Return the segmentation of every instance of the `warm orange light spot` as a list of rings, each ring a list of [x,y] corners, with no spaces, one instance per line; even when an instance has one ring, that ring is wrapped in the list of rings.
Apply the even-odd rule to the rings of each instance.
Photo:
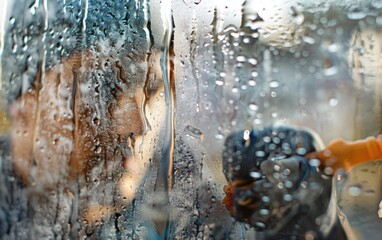
[[[231,182],[230,184],[226,185],[223,189],[226,195],[223,200],[223,202],[226,207],[229,211],[231,214],[233,211],[233,197],[234,185],[233,187]]]
[[[377,160],[382,159],[382,134],[376,138],[374,137],[370,137],[366,139],[353,142],[348,142],[342,139],[338,139],[331,142],[327,147],[327,148],[321,151],[308,154],[306,157],[309,159],[315,158],[320,160],[323,167],[329,167],[333,169],[333,173],[338,169],[342,168],[346,171],[350,171],[354,167],[359,164]]]

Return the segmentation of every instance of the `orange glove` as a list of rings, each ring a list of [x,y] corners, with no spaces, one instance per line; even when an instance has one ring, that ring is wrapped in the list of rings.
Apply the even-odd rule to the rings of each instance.
[[[342,168],[346,171],[350,171],[354,167],[359,164],[365,163],[371,161],[382,159],[382,135],[380,135],[376,138],[374,137],[370,137],[366,139],[353,142],[348,142],[342,139],[338,139],[331,142],[325,149],[321,151],[308,154],[305,158],[312,159],[317,159],[321,161],[321,167],[324,168],[328,167],[332,169],[332,173],[341,168]]]

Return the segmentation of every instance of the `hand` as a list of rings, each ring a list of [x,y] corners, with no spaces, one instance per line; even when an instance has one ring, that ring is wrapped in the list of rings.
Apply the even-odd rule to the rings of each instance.
[[[376,138],[374,137],[370,137],[366,139],[353,142],[348,142],[342,139],[338,139],[331,142],[324,150],[307,154],[306,159],[317,159],[321,161],[321,167],[324,171],[330,175],[334,173],[338,169],[342,168],[346,171],[350,171],[354,167],[359,164],[365,163],[371,161],[382,159],[382,135],[380,135]]]

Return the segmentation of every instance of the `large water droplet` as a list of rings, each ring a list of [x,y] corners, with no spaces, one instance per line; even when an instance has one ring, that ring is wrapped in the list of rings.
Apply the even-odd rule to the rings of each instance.
[[[201,130],[190,125],[189,125],[185,127],[184,131],[186,134],[186,135],[191,137],[194,138],[201,140],[203,140],[204,135],[202,131]]]
[[[265,156],[265,152],[263,151],[256,151],[255,155],[258,157],[264,157]]]
[[[302,13],[295,11],[292,14],[292,19],[295,24],[300,25],[304,22],[304,15]]]
[[[217,80],[216,79],[215,84],[219,86],[223,86],[224,85],[224,81],[220,80]]]
[[[255,103],[250,103],[249,105],[249,109],[253,111],[257,111],[259,108],[257,104]]]
[[[98,126],[98,124],[99,126],[101,122],[99,118],[95,117],[94,119],[93,117],[93,123]]]
[[[245,62],[246,61],[246,57],[244,56],[239,56],[235,59],[239,62]]]
[[[251,172],[250,175],[252,178],[261,178],[262,176],[263,175],[259,172]]]
[[[305,155],[307,152],[305,148],[299,148],[296,150],[297,154],[301,155]]]
[[[269,210],[267,209],[262,209],[258,212],[262,215],[266,215],[264,216],[269,215]]]
[[[269,203],[270,202],[270,198],[267,196],[262,196],[261,200],[265,203]]]
[[[362,186],[358,184],[357,185],[353,185],[348,187],[348,192],[350,196],[359,196],[361,195],[363,191],[362,190]]]
[[[334,107],[338,105],[338,100],[335,98],[331,98],[329,101],[329,105],[332,107]]]
[[[366,17],[367,15],[366,13],[361,11],[362,12],[351,12],[347,13],[347,17],[352,20],[360,20]]]
[[[293,196],[289,194],[285,194],[283,197],[283,200],[289,202],[293,200]]]
[[[101,154],[102,149],[99,145],[97,148],[96,146],[95,153],[99,154],[100,152]]]
[[[9,20],[10,25],[13,25],[15,22],[15,18],[13,17],[12,16]]]
[[[303,42],[304,42],[308,44],[312,45],[316,42],[314,38],[307,36],[305,36],[302,38]]]
[[[336,74],[337,74],[338,70],[337,67],[333,66],[325,69],[324,70],[324,74],[327,76],[332,76]]]
[[[260,222],[256,222],[255,225],[255,226],[259,228],[264,229],[266,228],[266,225],[264,223]]]
[[[321,161],[317,159],[313,159],[309,160],[309,165],[313,167],[319,167],[321,165]]]
[[[248,61],[248,63],[254,66],[257,65],[257,60],[254,58],[249,58]]]
[[[280,85],[279,81],[275,80],[273,80],[269,83],[269,87],[272,88],[278,88]]]

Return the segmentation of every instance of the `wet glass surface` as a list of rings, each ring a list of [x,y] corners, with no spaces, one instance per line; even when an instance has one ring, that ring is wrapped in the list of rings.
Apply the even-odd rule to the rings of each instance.
[[[7,0],[0,3],[1,110],[0,117],[0,239],[341,239],[379,239],[382,166],[380,161],[363,164],[348,173],[340,170],[336,173],[320,168],[320,162],[305,159],[306,154],[320,150],[333,139],[355,140],[381,134],[381,100],[382,4],[376,0],[354,1],[278,1],[136,0]]]

